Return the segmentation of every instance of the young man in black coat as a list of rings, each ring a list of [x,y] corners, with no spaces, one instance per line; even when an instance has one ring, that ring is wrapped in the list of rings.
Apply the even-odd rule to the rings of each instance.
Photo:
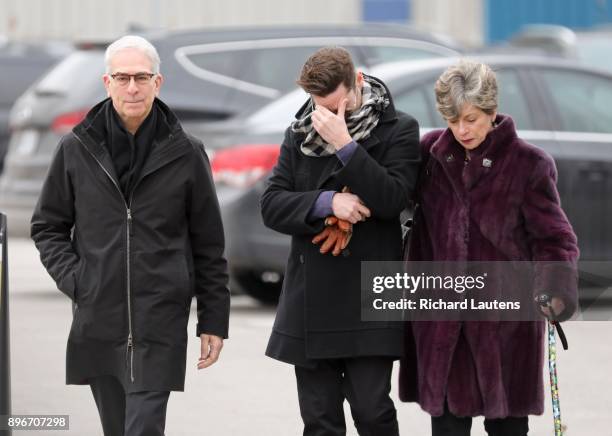
[[[279,159],[260,203],[265,225],[280,232],[292,235],[292,242],[276,319],[266,353],[270,357],[295,365],[298,393],[305,436],[344,435],[346,431],[343,409],[344,398],[348,400],[356,427],[362,436],[398,435],[396,410],[389,395],[393,362],[401,355],[402,324],[389,322],[366,322],[361,320],[360,272],[361,261],[401,260],[401,240],[400,213],[407,205],[415,185],[420,160],[418,124],[413,118],[395,110],[389,91],[381,81],[355,70],[350,54],[341,47],[328,47],[318,51],[307,60],[297,83],[311,96],[286,132]]]
[[[67,347],[67,384],[90,384],[99,411],[105,435],[164,435],[166,407],[170,391],[183,391],[185,375],[188,317],[193,296],[197,298],[198,318],[197,334],[201,341],[201,355],[197,368],[206,368],[217,360],[228,331],[229,299],[222,222],[208,162],[202,143],[185,133],[173,112],[157,98],[163,79],[159,71],[160,60],[155,48],[142,37],[125,36],[106,48],[106,72],[103,79],[109,98],[96,105],[81,123],[62,139],[54,156],[32,219],[31,234],[44,265],[59,287],[74,303],[74,315]]]

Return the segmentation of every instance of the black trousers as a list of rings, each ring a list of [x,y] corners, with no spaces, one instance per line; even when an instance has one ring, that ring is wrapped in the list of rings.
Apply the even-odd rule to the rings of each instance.
[[[139,392],[126,394],[121,383],[113,376],[103,376],[90,379],[90,385],[99,413],[103,430],[105,436],[164,436],[167,404],[170,392]]]
[[[441,416],[431,418],[432,426],[432,436],[470,436],[472,421],[472,417],[458,417],[453,415],[445,405],[445,413]],[[499,419],[484,419],[484,426],[486,431],[489,436],[527,436],[528,432],[528,417],[510,417]]]
[[[356,358],[325,360],[320,361],[315,369],[309,369],[297,366],[295,368],[300,409],[304,425],[303,436],[345,436],[346,428],[343,406],[344,399],[348,400],[354,422],[360,436],[399,436],[395,406],[389,395],[391,386],[390,379],[394,360],[386,357],[358,357]]]

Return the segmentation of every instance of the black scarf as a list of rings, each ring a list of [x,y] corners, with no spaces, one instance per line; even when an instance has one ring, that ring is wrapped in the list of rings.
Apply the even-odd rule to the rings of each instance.
[[[120,186],[125,198],[129,202],[129,196],[142,171],[147,158],[153,146],[157,131],[157,126],[164,123],[157,123],[160,117],[158,113],[159,109],[155,103],[150,112],[134,135],[126,130],[111,101],[109,101],[105,109],[106,131],[106,139],[105,143],[113,162]]]

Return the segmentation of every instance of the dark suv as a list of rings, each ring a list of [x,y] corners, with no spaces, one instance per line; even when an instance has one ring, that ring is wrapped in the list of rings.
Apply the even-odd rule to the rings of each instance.
[[[145,35],[158,49],[162,63],[161,72],[167,77],[160,96],[175,111],[187,130],[207,142],[202,126],[207,122],[250,113],[295,87],[294,82],[305,59],[318,48],[327,45],[341,45],[351,51],[357,64],[364,67],[392,60],[433,58],[457,54],[458,47],[444,39],[412,30],[404,26],[386,25],[362,25],[339,27],[265,28],[187,32]],[[74,51],[17,101],[11,115],[12,134],[5,173],[0,182],[0,209],[8,215],[10,233],[26,235],[30,217],[52,154],[60,138],[81,120],[90,107],[106,96],[101,80],[104,71],[103,46]]]
[[[0,42],[0,71],[2,71],[2,86],[0,86],[0,173],[2,170],[4,158],[7,150],[9,138],[9,112],[15,101],[27,88],[47,70],[56,63],[71,50],[70,45],[61,43],[30,44],[18,42]]]

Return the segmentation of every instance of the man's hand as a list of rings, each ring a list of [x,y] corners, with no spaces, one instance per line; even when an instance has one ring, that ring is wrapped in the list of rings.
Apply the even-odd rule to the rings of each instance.
[[[353,140],[348,131],[345,119],[345,111],[348,101],[347,99],[343,99],[339,105],[337,114],[335,114],[323,106],[317,106],[312,115],[313,125],[315,129],[323,139],[323,140],[332,145],[338,150]]]
[[[214,364],[218,360],[221,350],[223,347],[223,338],[214,335],[204,334],[200,334],[201,344],[201,355],[198,362],[197,368],[202,369],[206,368]]]
[[[350,193],[337,193],[333,195],[332,202],[332,209],[334,216],[342,220],[355,224],[360,221],[365,221],[365,219],[371,216],[370,210],[366,207],[358,196]]]

